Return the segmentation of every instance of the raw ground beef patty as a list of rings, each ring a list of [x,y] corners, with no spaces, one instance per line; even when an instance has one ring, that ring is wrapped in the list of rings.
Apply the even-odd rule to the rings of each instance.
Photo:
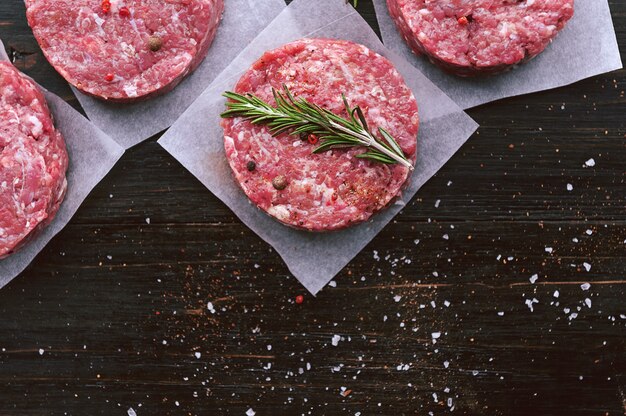
[[[68,156],[62,135],[54,128],[53,121],[42,92],[32,81],[21,74],[9,63],[0,61],[0,258],[5,257],[13,252],[40,229],[46,226],[54,217],[65,195],[67,186],[66,175],[68,164]]]
[[[66,80],[84,93],[106,100],[118,102],[132,102],[168,92],[200,64],[205,57],[215,36],[224,7],[223,0],[25,0],[29,24],[47,59]]]
[[[541,53],[574,14],[574,0],[387,0],[388,9],[403,37],[416,54],[425,54],[434,63],[448,71],[461,76],[472,76],[502,72],[531,59]]]
[[[388,165],[356,158],[355,155],[366,151],[361,147],[329,151],[312,155],[312,150],[317,146],[292,135],[271,136],[266,126],[252,124],[240,118],[232,118],[223,120],[225,152],[237,180],[250,200],[260,208],[287,225],[313,231],[336,230],[364,221],[393,201],[399,194],[410,173],[409,169],[398,164]],[[280,90],[285,84],[296,98],[303,98],[346,118],[341,95],[345,95],[351,107],[360,106],[372,132],[383,126],[393,135],[409,159],[415,161],[418,124],[417,104],[413,94],[391,63],[385,58],[363,46],[346,41],[323,39],[302,39],[265,53],[240,79],[234,91],[241,94],[251,93],[273,105],[272,87]],[[281,176],[287,186],[281,190],[277,189],[272,182]],[[254,163],[254,169],[249,170],[250,161]]]

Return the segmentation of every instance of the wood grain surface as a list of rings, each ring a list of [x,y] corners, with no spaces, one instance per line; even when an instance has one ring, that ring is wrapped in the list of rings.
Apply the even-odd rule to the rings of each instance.
[[[422,188],[412,203],[316,298],[307,295],[276,254],[155,142],[156,137],[130,150],[90,196],[74,218],[22,275],[0,291],[0,415],[133,415],[197,415],[246,415],[250,408],[258,415],[473,415],[624,415],[626,411],[626,186],[626,71],[618,71],[556,90],[496,102],[468,112],[482,127],[436,176]],[[64,80],[47,64],[27,25],[22,0],[0,1],[0,36],[17,67],[77,107],[77,102]],[[626,51],[626,1],[610,0],[621,49]],[[359,11],[376,28],[373,8],[369,0],[360,0]],[[293,301],[299,293],[305,296],[301,306]],[[593,157],[595,167],[584,166]]]

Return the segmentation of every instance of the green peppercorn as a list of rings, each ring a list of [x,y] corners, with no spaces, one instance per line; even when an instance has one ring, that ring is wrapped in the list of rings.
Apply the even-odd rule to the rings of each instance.
[[[272,180],[272,184],[275,189],[278,190],[283,190],[287,187],[288,183],[285,177],[281,175],[276,177]]]
[[[150,50],[154,52],[156,52],[160,50],[162,46],[163,42],[162,39],[156,36],[151,36],[148,41],[148,45]]]

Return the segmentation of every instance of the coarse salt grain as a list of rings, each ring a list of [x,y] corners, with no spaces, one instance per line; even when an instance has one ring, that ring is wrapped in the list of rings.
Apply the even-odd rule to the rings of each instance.
[[[527,299],[525,300],[525,304],[527,305],[531,312],[534,312],[534,307],[532,306],[536,303],[540,303],[539,302],[536,298],[531,299]]]
[[[334,346],[338,346],[339,343],[341,339],[342,338],[338,335],[333,335],[332,339],[331,340],[331,344]]]

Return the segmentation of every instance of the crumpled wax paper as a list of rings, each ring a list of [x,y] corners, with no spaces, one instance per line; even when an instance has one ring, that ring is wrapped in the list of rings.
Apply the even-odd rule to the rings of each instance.
[[[389,14],[385,0],[373,0],[381,33],[385,46],[398,53],[426,75],[438,87],[464,109],[470,108],[504,98],[565,86],[586,78],[622,68],[622,63],[610,12],[607,0],[575,0],[575,15],[543,53],[532,60],[506,73],[491,76],[474,78],[464,78],[449,74],[429,62],[427,58],[414,55],[400,34]]]
[[[0,260],[0,289],[23,271],[54,236],[65,227],[88,195],[113,167],[123,154],[124,149],[59,97],[42,88],[57,128],[64,136],[69,156],[69,166],[67,174],[67,193],[63,202],[53,221],[17,252],[4,259]],[[0,59],[10,62],[1,40],[0,42]]]
[[[476,123],[422,74],[401,57],[385,48],[370,27],[351,6],[347,6],[343,0],[295,0],[227,67],[158,142],[231,209],[241,220],[279,253],[292,273],[314,295],[323,287],[362,250],[409,201],[421,186],[433,176],[467,140],[477,127]],[[419,106],[420,126],[416,167],[400,200],[365,223],[340,231],[325,233],[314,233],[296,230],[281,224],[251,204],[234,179],[224,151],[220,114],[225,108],[225,99],[220,95],[226,90],[231,90],[242,73],[266,51],[303,37],[320,37],[344,39],[363,44],[391,60],[415,94]]]
[[[215,38],[206,58],[193,73],[188,76],[173,90],[161,96],[142,102],[128,104],[108,103],[86,95],[73,88],[74,92],[89,119],[117,142],[127,149],[145,140],[169,127],[215,78],[261,30],[267,26],[285,6],[284,0],[225,0],[225,10]]]

